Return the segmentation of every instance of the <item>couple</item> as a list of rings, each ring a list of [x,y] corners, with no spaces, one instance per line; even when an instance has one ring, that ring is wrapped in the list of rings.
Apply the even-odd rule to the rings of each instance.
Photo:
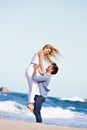
[[[51,45],[49,44],[48,44],[46,45],[39,51],[35,54],[31,61],[31,62],[26,71],[26,76],[28,81],[29,87],[28,103],[27,107],[33,112],[36,118],[36,122],[42,122],[41,113],[40,113],[42,105],[42,104],[45,100],[47,96],[47,92],[50,90],[46,87],[48,87],[51,77],[51,75],[56,74],[58,71],[58,66],[53,62],[52,58],[57,56],[54,55],[56,54],[60,55],[59,51]],[[46,72],[45,73],[44,64],[44,60],[47,59],[49,63],[51,63],[51,65],[50,65],[46,68]],[[34,109],[33,107],[34,104]]]

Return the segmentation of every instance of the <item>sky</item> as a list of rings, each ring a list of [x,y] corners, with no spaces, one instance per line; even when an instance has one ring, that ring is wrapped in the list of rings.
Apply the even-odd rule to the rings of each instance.
[[[49,96],[60,97],[79,97],[84,99],[87,98],[87,0],[43,0],[45,1],[37,0],[3,0],[5,1],[0,0],[0,87],[7,87],[10,91],[15,92],[29,93],[28,92],[28,86],[27,81],[25,75],[25,71],[33,55],[43,47],[47,43],[51,44],[57,48],[60,52],[62,56],[63,57],[59,57],[58,56],[59,60],[55,62],[57,63],[59,67],[59,71],[57,75],[53,76],[49,85],[49,89],[51,90],[48,95]]]

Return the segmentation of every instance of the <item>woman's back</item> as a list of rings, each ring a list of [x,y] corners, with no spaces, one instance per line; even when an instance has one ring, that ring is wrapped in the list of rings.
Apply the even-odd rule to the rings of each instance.
[[[35,64],[39,65],[39,58],[37,54],[35,53],[31,60],[32,65],[33,64]]]

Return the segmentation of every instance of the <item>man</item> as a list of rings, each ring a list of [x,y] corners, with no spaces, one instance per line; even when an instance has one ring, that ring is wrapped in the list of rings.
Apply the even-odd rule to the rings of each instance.
[[[59,68],[58,67],[55,63],[52,63],[51,65],[46,68],[46,73],[42,75],[37,75],[37,67],[38,69],[37,65],[34,65],[34,69],[33,78],[32,76],[33,80],[34,80],[38,82],[38,86],[34,100],[35,100],[34,105],[34,114],[36,118],[36,122],[42,122],[42,119],[40,111],[41,111],[42,103],[46,100],[47,94],[50,90],[47,88],[51,79],[51,75],[53,75],[57,73]]]

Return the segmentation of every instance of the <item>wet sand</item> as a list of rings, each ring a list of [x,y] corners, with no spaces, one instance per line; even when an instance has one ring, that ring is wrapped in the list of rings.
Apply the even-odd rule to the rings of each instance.
[[[48,124],[36,123],[28,122],[16,120],[2,119],[0,119],[0,130],[7,130],[5,129],[10,130],[87,130],[86,128],[74,128],[63,126],[49,125]]]

